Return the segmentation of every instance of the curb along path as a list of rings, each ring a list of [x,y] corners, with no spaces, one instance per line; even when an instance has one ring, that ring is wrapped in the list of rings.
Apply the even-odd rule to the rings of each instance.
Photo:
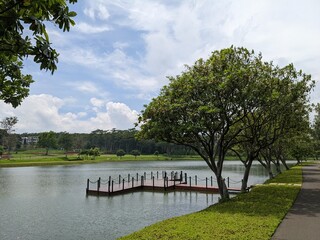
[[[303,167],[303,181],[301,190],[297,197],[295,202],[279,226],[272,238],[272,240],[315,240],[320,239],[320,163],[312,165],[306,166]]]

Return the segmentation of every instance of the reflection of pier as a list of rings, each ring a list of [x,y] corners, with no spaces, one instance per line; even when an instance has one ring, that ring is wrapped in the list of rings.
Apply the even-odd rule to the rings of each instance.
[[[108,179],[104,180],[100,178],[96,181],[93,182],[87,179],[87,186],[86,191],[87,195],[110,196],[122,194],[131,192],[140,191],[187,191],[195,191],[209,193],[218,193],[218,189],[217,186],[214,186],[212,177],[203,179],[198,178],[197,176],[191,177],[181,171],[180,173],[176,172],[172,172],[168,174],[164,171],[159,174],[159,172],[148,174],[145,173],[142,175],[137,174],[132,177],[129,173],[126,177],[120,176],[116,179],[109,177]],[[230,188],[230,182],[231,180],[227,177],[226,182],[229,192],[235,193],[240,192],[240,188]],[[238,183],[237,181],[232,183]]]

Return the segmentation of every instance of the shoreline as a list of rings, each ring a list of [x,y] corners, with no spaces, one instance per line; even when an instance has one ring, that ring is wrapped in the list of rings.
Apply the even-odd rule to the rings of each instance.
[[[295,165],[288,170],[267,181],[263,184],[256,186],[248,193],[241,193],[228,201],[221,203],[217,203],[201,211],[185,215],[164,220],[146,227],[131,234],[119,238],[119,240],[150,239],[210,239],[270,239],[285,216],[292,206],[301,189],[302,181],[302,165]]]

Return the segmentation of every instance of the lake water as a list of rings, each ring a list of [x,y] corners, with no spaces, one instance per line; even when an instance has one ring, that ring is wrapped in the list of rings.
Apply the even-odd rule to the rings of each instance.
[[[204,161],[135,161],[133,162],[111,162],[95,164],[68,166],[28,167],[10,168],[0,168],[0,240],[7,240],[21,239],[25,240],[60,239],[66,240],[93,239],[106,239],[111,240],[130,233],[156,222],[169,218],[201,210],[217,202],[219,196],[215,194],[210,194],[190,192],[170,192],[166,193],[138,192],[109,197],[85,196],[86,178],[96,181],[99,177],[106,179],[109,175],[116,179],[119,174],[125,175],[138,173],[162,171],[183,171],[192,176],[197,175],[199,184],[206,185],[200,180],[213,175]],[[243,167],[240,162],[226,161],[223,177],[230,177],[230,187],[240,186],[243,171]],[[268,175],[260,165],[254,164],[251,171],[249,185],[264,182]]]

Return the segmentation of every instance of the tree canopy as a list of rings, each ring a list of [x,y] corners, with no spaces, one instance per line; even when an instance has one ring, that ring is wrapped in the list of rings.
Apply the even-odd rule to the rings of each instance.
[[[261,54],[255,55],[254,51],[250,51],[244,48],[238,48],[232,47],[213,52],[208,60],[199,59],[193,66],[187,66],[187,70],[174,77],[169,77],[170,82],[168,86],[164,86],[159,95],[150,102],[142,112],[139,118],[141,129],[137,137],[149,139],[156,139],[173,143],[189,146],[203,158],[216,176],[220,194],[222,198],[228,198],[226,187],[222,174],[224,159],[228,150],[242,142],[247,142],[252,148],[257,141],[271,141],[273,132],[280,133],[287,124],[294,124],[292,113],[305,106],[305,97],[310,89],[311,76],[295,70],[292,64],[280,69],[272,63],[263,62]],[[252,130],[260,129],[263,125],[267,126],[261,130],[252,132]],[[301,91],[294,91],[297,87]],[[260,136],[267,136],[263,140]]]
[[[75,12],[69,10],[67,2],[76,4],[77,0],[4,0],[0,2],[0,99],[7,103],[10,103],[13,107],[17,107],[28,94],[30,85],[33,81],[32,76],[22,74],[23,60],[28,57],[33,56],[33,61],[40,65],[40,69],[48,70],[52,73],[57,69],[58,53],[52,48],[46,28],[46,24],[50,22],[63,31],[69,31],[71,26],[75,24],[72,18],[76,16]]]
[[[314,110],[315,110],[315,115],[314,122],[312,128],[312,132],[314,143],[314,149],[317,160],[320,155],[320,103],[317,103]]]
[[[18,123],[18,118],[14,116],[15,117],[7,117],[0,121],[0,146],[2,147],[2,151],[1,151],[2,153],[5,147],[8,152],[15,146],[17,141],[17,137],[14,135],[13,134],[15,130],[13,129],[14,125]]]
[[[46,155],[48,155],[48,152],[50,148],[55,148],[57,144],[57,138],[56,133],[52,132],[54,131],[50,131],[48,132],[44,132],[39,134],[39,138],[38,145],[46,149]]]

